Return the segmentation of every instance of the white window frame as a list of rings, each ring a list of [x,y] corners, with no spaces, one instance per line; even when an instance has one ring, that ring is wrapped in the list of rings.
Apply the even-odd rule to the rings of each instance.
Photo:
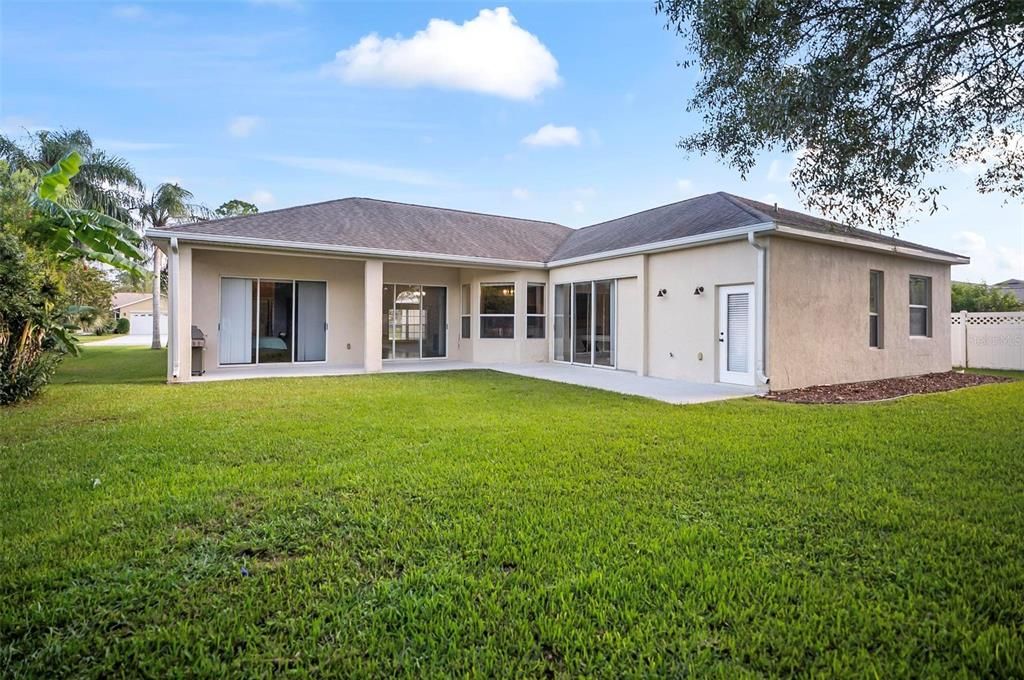
[[[908,333],[911,338],[928,338],[932,337],[932,311],[931,309],[933,301],[932,296],[932,278],[928,276],[910,274],[908,280],[908,303],[912,296],[912,281],[915,279],[921,279],[925,281],[927,304],[917,304],[909,303],[908,312]],[[925,332],[922,334],[917,334],[912,332],[909,309],[925,309]]]
[[[221,274],[218,279],[247,279],[253,281],[255,288],[254,311],[254,317],[257,328],[259,324],[260,292],[260,282],[292,283],[292,302],[291,319],[293,336],[295,331],[297,309],[296,286],[297,282],[321,283],[325,284],[325,359],[313,361],[296,361],[294,341],[292,345],[290,362],[273,362],[268,365],[306,365],[327,364],[330,350],[330,332],[329,328],[330,308],[330,283],[325,279],[306,278],[296,279],[273,277],[262,277],[247,275]],[[258,339],[254,354],[254,361],[246,363],[232,363],[224,364],[220,362],[219,349],[223,301],[220,299],[222,292],[222,284],[218,285],[218,320],[217,324],[218,340],[218,360],[217,367],[227,369],[251,367],[260,365]]]
[[[460,291],[460,339],[471,339],[472,333],[472,318],[471,283],[461,284]]]
[[[880,270],[869,270],[869,347],[873,349],[884,349],[884,272]],[[878,279],[878,289],[876,297],[876,311],[871,311],[870,302],[870,289],[872,282],[877,275]],[[871,345],[870,334],[870,318],[876,318],[876,344]]]
[[[478,337],[483,340],[510,340],[515,339],[516,334],[515,327],[515,308],[516,288],[514,282],[483,282],[479,284],[479,301],[480,309],[479,318],[480,328]],[[512,290],[512,300],[513,312],[509,314],[498,314],[484,313],[482,307],[484,300],[483,289],[486,287],[499,287],[504,288],[509,286]],[[512,318],[512,335],[508,337],[485,337],[483,330],[484,319],[493,318],[506,318]]]
[[[527,339],[546,339],[546,308],[547,304],[546,295],[546,284],[539,282],[531,282],[527,284],[527,314],[526,335]],[[540,298],[540,303],[542,307],[542,313],[529,313],[529,306],[531,298],[529,289],[538,287],[541,289]],[[530,336],[530,325],[529,320],[540,318],[542,322],[540,326],[541,336]]]

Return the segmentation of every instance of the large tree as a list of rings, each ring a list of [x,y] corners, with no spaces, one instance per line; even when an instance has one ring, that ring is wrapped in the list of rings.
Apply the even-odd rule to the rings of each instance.
[[[703,115],[704,128],[680,140],[683,150],[720,157],[746,175],[766,148],[796,153],[797,161],[791,177],[796,192],[808,206],[846,223],[894,229],[916,209],[935,210],[942,187],[934,185],[933,172],[955,165],[975,172],[979,191],[1003,191],[1012,196],[1024,196],[1024,2],[1018,0],[657,0],[656,8],[686,42],[692,54],[682,65],[700,67],[701,74],[688,108]]]
[[[6,160],[12,170],[26,169],[39,177],[71,153],[76,152],[81,159],[78,171],[71,179],[69,197],[80,207],[107,215],[123,222],[131,222],[130,212],[142,183],[127,161],[95,148],[89,134],[82,129],[53,131],[45,130],[27,133],[21,144],[9,137],[0,135],[0,159]]]
[[[239,199],[231,199],[217,208],[213,213],[218,217],[227,217],[245,215],[258,213],[258,207],[252,203]]]
[[[194,194],[175,183],[163,183],[150,193],[143,191],[143,198],[136,204],[143,227],[147,225],[158,229],[177,222],[192,221],[208,217],[210,210],[194,201]],[[161,342],[159,324],[161,313],[160,305],[161,297],[161,251],[154,245],[152,249],[152,262],[153,326],[151,348],[160,350]]]

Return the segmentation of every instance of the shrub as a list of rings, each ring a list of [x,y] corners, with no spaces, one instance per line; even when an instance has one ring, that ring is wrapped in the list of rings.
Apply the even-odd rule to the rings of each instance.
[[[130,320],[126,317],[121,317],[116,320],[115,327],[113,332],[116,334],[127,334],[130,329]]]
[[[46,384],[59,362],[61,355],[51,334],[54,324],[49,312],[52,307],[51,297],[55,291],[43,267],[31,258],[19,240],[11,234],[0,233],[0,308],[0,405],[7,405],[33,396]]]

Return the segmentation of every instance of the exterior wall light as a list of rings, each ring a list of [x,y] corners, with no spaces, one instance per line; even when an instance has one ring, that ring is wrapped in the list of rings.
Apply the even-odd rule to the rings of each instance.
[[[658,290],[656,297],[661,298],[663,298],[667,296],[667,289],[662,288]]]
[[[704,287],[702,286],[697,286],[694,291],[694,295],[697,296],[702,295],[704,292]]]

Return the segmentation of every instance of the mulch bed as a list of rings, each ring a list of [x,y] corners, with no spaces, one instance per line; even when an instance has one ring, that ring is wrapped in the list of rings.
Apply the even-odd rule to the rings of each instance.
[[[955,372],[951,371],[908,377],[896,378],[841,384],[816,386],[768,393],[764,398],[772,400],[797,403],[846,403],[865,402],[891,399],[914,394],[921,394],[947,391],[984,384],[1006,382],[1010,380],[1004,377]]]

